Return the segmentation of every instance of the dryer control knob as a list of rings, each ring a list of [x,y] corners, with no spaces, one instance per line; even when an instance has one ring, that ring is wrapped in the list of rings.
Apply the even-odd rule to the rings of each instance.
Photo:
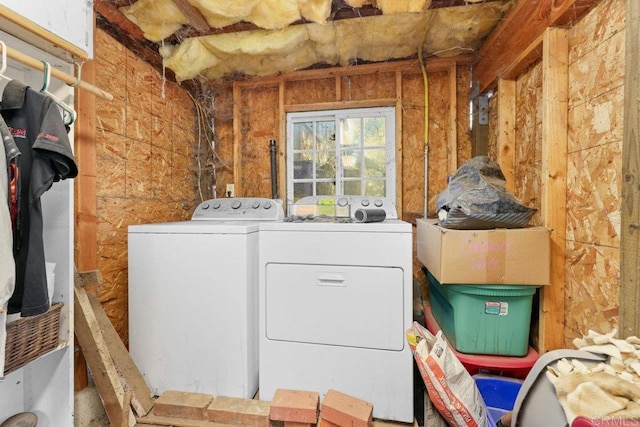
[[[271,207],[271,203],[270,201],[266,201],[263,206],[264,209],[270,209]]]
[[[237,200],[234,200],[231,205],[232,209],[239,209],[241,206],[241,201]]]
[[[210,206],[209,203],[204,203],[201,205],[201,209],[204,210],[208,210]]]
[[[343,207],[347,206],[348,205],[348,201],[347,198],[342,197],[337,200],[337,202],[338,206]]]
[[[377,201],[376,199],[374,203],[376,207],[382,207],[383,205],[383,201],[378,199]]]
[[[369,206],[370,203],[368,199],[362,199],[361,201],[361,205],[367,207],[365,206]]]
[[[212,205],[213,209],[219,209],[221,207],[221,203],[218,201],[214,201]]]
[[[254,209],[258,209],[260,207],[260,203],[258,201],[254,201],[253,205],[252,203],[252,208]]]

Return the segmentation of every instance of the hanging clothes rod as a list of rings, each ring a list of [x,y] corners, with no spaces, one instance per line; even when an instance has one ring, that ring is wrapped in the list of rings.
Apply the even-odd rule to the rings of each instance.
[[[63,72],[55,68],[51,68],[51,76],[52,76],[70,85],[75,85],[77,88],[85,90],[108,101],[113,100],[113,95],[87,82],[80,80],[78,83],[78,79],[74,76]],[[30,67],[44,72],[45,66],[43,62],[7,46],[7,57]],[[2,49],[0,44],[0,54]]]

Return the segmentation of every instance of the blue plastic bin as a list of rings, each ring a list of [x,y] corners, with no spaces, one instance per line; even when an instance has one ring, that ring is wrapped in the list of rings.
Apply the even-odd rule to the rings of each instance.
[[[506,413],[513,410],[516,398],[522,384],[522,380],[498,376],[478,374],[473,376],[478,388],[487,408],[487,413],[490,426],[495,426],[498,420]]]

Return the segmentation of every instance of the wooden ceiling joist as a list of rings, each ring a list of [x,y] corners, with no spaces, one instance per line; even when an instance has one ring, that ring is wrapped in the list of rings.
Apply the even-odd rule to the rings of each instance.
[[[527,1],[519,0],[487,38],[479,52],[479,61],[474,68],[473,77],[478,83],[481,94],[494,88],[500,78],[508,78],[510,73],[514,74],[514,69],[522,70],[540,58],[541,49],[531,49],[541,37],[548,27],[561,27],[569,25],[577,20],[601,0],[567,0],[563,1],[551,0]],[[522,58],[523,51],[529,51],[530,55]]]
[[[194,28],[199,31],[205,31],[209,29],[209,26],[205,18],[199,10],[192,5],[186,0],[172,0],[174,4],[178,7],[188,20],[190,25]]]
[[[119,5],[113,2],[105,0],[94,0],[94,11],[96,14],[96,24],[97,26],[130,50],[137,56],[149,64],[160,73],[166,76],[168,80],[176,82],[175,75],[172,70],[163,67],[163,60],[158,51],[158,45],[145,39],[141,30],[133,23],[126,18],[118,9]],[[194,81],[187,81],[180,84],[192,93],[196,93],[199,85]]]

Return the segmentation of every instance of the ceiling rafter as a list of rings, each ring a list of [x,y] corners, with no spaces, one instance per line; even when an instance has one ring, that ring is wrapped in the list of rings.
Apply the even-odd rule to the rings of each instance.
[[[97,16],[96,21],[98,27],[127,47],[136,55],[159,71],[164,73],[171,81],[176,81],[174,73],[169,69],[163,69],[163,60],[158,51],[159,43],[152,42],[146,39],[141,29],[127,18],[120,12],[119,8],[133,4],[138,0],[94,0],[94,10]],[[190,4],[188,0],[172,0],[175,4],[189,20],[189,24],[167,38],[162,42],[176,44],[187,38],[218,34],[255,30],[259,28],[255,25],[244,21],[220,28],[210,28],[200,11]],[[345,0],[333,0],[329,21],[351,19],[381,15],[383,11],[371,5],[365,5],[356,8],[348,5]],[[488,3],[501,0],[432,0],[428,9],[434,9],[461,6],[479,1]],[[292,25],[304,24],[310,22],[302,19],[293,23]],[[191,85],[197,85],[193,81]]]
[[[479,62],[474,68],[474,80],[478,81],[479,92],[486,92],[492,89],[500,78],[515,78],[530,65],[540,58],[541,49],[534,48],[530,46],[537,41],[548,27],[561,27],[570,25],[586,14],[593,7],[602,0],[547,0],[529,1],[519,0],[487,38],[479,51]],[[521,54],[530,50],[530,54],[522,59]]]

